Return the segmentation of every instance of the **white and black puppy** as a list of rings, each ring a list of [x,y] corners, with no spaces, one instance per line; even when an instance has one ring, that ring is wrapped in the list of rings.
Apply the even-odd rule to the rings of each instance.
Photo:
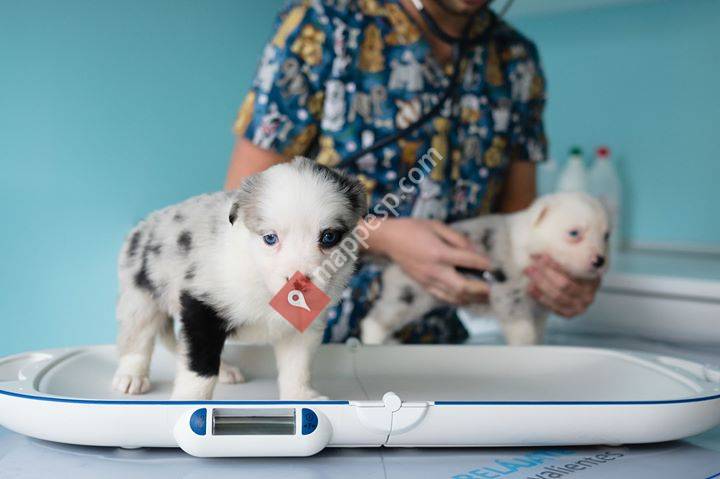
[[[297,158],[291,162],[278,165],[245,180],[239,190],[202,195],[153,213],[133,229],[123,246],[119,259],[119,296],[117,305],[119,365],[112,386],[123,393],[140,394],[149,390],[149,366],[156,336],[164,337],[175,343],[173,320],[181,325],[177,345],[177,369],[172,398],[193,400],[211,398],[218,377],[227,382],[243,381],[239,370],[221,363],[221,354],[226,338],[233,337],[244,343],[273,345],[277,360],[279,393],[282,399],[304,400],[322,398],[310,385],[310,369],[314,353],[321,341],[325,324],[324,312],[302,334],[270,306],[269,302],[295,272],[302,273],[331,298],[331,306],[338,300],[353,271],[352,259],[336,269],[320,269],[321,265],[366,212],[366,194],[360,183],[307,159]]]
[[[592,278],[600,276],[607,267],[609,227],[607,214],[599,201],[583,193],[559,193],[538,198],[527,210],[507,215],[490,215],[454,223],[453,227],[467,235],[479,252],[488,256],[493,266],[493,271],[475,275],[490,281],[489,305],[474,305],[467,307],[469,312],[477,314],[492,313],[499,321],[508,345],[532,345],[541,342],[545,323],[549,312],[526,293],[528,281],[522,271],[530,264],[532,255],[546,254],[572,275],[579,278]],[[383,294],[360,325],[362,341],[367,344],[380,344],[389,340],[393,332],[442,303],[423,290],[421,286],[403,273],[398,265],[390,265],[382,275]]]

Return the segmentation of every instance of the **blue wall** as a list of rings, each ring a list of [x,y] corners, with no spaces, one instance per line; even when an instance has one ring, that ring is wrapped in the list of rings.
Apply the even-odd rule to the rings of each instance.
[[[520,16],[513,23],[538,43],[549,81],[549,103],[546,117],[553,156],[562,162],[570,145],[577,143],[589,149],[601,143],[610,145],[618,158],[626,186],[627,219],[624,233],[636,243],[666,243],[720,246],[720,218],[716,205],[720,204],[720,120],[720,2],[713,0],[672,0],[545,15]]]
[[[71,0],[59,2],[44,0],[0,1],[0,215],[2,219],[0,281],[0,355],[35,348],[114,341],[115,260],[124,235],[134,223],[150,211],[198,193],[221,189],[233,139],[231,128],[235,113],[251,80],[262,44],[268,39],[281,0],[251,2],[232,0],[130,0],[123,1]]]
[[[221,188],[232,140],[230,129],[236,110],[254,72],[256,61],[281,1],[251,2],[232,0],[129,0],[120,2],[90,0],[2,2],[0,18],[0,247],[0,355],[36,348],[114,341],[115,259],[122,239],[132,224],[151,211],[194,194]],[[720,242],[720,227],[714,206],[720,198],[713,184],[720,176],[717,87],[720,83],[718,39],[720,1],[676,1],[525,18],[516,22],[540,43],[550,82],[549,130],[555,155],[560,157],[571,143],[610,143],[621,156],[630,194],[633,239],[644,241]]]

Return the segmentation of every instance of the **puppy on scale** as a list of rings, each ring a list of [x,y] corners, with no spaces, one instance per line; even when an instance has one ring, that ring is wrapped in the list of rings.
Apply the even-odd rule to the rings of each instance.
[[[156,335],[165,340],[177,352],[177,369],[172,396],[176,400],[202,400],[211,398],[217,380],[233,383],[243,381],[240,371],[221,362],[221,353],[226,339],[231,336],[247,344],[273,344],[276,356],[280,399],[300,400],[323,399],[310,385],[311,362],[322,337],[325,321],[323,312],[302,334],[268,304],[271,299],[297,271],[303,274],[331,298],[330,306],[338,301],[353,271],[354,265],[350,260],[328,274],[316,274],[322,264],[367,211],[366,194],[360,183],[308,159],[297,158],[291,162],[274,166],[245,180],[239,190],[202,195],[153,213],[133,229],[124,244],[119,259],[119,296],[117,305],[119,365],[113,380],[113,388],[126,394],[141,394],[149,391],[149,367]],[[181,333],[176,341],[173,326],[174,320],[180,324]]]
[[[527,210],[507,215],[490,215],[457,222],[451,226],[467,236],[480,252],[488,256],[495,269],[491,272],[476,272],[477,276],[490,281],[489,303],[467,306],[469,313],[484,315],[490,312],[498,319],[508,345],[533,345],[541,342],[548,311],[527,294],[528,281],[522,271],[530,264],[532,255],[545,254],[574,276],[580,278],[598,278],[607,268],[609,225],[608,216],[599,201],[583,193],[558,193],[538,198]],[[421,286],[403,273],[399,266],[391,265],[383,272],[382,283],[387,288],[361,323],[361,340],[367,344],[381,344],[390,340],[394,332],[442,303],[426,292]],[[471,275],[473,271],[459,271]]]

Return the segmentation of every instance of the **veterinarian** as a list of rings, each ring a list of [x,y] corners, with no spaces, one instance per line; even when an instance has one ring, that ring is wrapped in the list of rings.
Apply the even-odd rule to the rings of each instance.
[[[297,155],[311,156],[324,165],[341,168],[359,178],[367,189],[371,207],[390,192],[402,197],[401,217],[386,219],[368,240],[370,252],[390,258],[432,294],[453,305],[487,301],[489,284],[457,274],[455,267],[490,268],[487,259],[473,251],[468,241],[445,223],[494,212],[512,212],[527,207],[536,196],[535,164],[546,159],[547,145],[542,118],[545,101],[545,82],[536,46],[502,20],[481,0],[423,0],[424,15],[411,0],[317,0],[291,3],[278,17],[274,36],[265,47],[253,85],[239,111],[234,130],[237,136],[225,187],[236,188],[244,178]],[[594,298],[599,282],[576,279],[545,258],[538,258],[526,272],[530,279],[529,291],[538,301],[561,316],[572,317],[585,311]],[[352,280],[342,302],[330,312],[325,341],[341,341],[358,334],[358,323],[383,290],[379,280],[381,265],[366,258]],[[460,342],[468,336],[451,308],[439,309],[400,333],[405,342]],[[454,65],[460,65],[452,97],[444,103],[437,115],[409,134],[373,152],[358,157],[358,152],[378,141],[408,127],[439,102],[452,79]],[[400,195],[398,182],[431,147],[442,158],[419,184],[415,195]],[[462,58],[454,63],[452,39],[464,34],[483,40],[462,51]]]

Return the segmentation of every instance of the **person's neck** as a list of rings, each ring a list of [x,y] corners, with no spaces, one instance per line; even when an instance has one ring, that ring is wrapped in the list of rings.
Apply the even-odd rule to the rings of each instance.
[[[420,13],[415,7],[412,0],[398,0],[403,8],[419,27],[423,35],[427,40],[431,47],[436,60],[442,65],[451,61],[452,50],[452,46],[444,42],[434,34]],[[448,34],[457,37],[461,36],[470,15],[463,15],[453,14],[442,7],[437,0],[421,0],[424,7],[440,28]]]
[[[437,0],[422,0],[423,5],[432,18],[433,18],[440,28],[451,36],[460,37],[470,17],[471,16],[467,15],[453,13],[444,8]],[[412,10],[416,10],[410,1]]]

